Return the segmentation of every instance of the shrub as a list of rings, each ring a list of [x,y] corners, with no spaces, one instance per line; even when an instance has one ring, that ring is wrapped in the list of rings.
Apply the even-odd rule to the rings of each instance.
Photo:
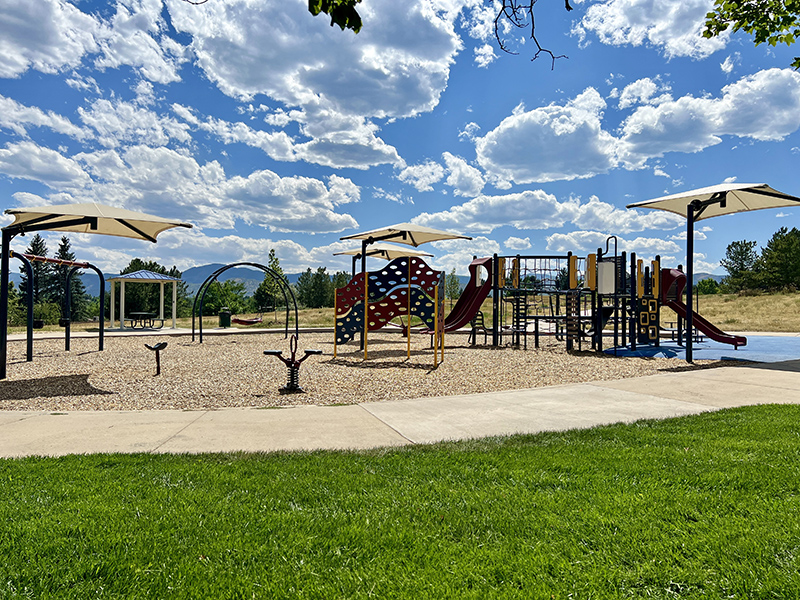
[[[58,324],[59,320],[61,317],[61,308],[57,303],[47,302],[34,304],[33,312],[34,319],[43,321],[47,325],[53,325]]]

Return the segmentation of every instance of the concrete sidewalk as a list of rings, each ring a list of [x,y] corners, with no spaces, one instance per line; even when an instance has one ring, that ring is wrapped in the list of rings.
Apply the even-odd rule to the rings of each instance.
[[[662,374],[640,378],[481,394],[326,407],[309,406],[279,409],[228,409],[213,411],[42,412],[0,411],[0,457],[117,452],[199,453],[203,452],[335,449],[359,449],[552,430],[564,430],[643,419],[676,417],[729,407],[768,403],[800,403],[800,360]]]

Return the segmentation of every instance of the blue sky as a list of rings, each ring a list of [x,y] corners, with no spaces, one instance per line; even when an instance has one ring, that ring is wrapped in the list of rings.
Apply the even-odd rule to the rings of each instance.
[[[358,35],[330,27],[327,18],[310,16],[304,0],[209,0],[198,7],[178,0],[126,0],[120,1],[0,0],[0,190],[5,208],[94,201],[190,222],[194,229],[165,231],[154,244],[104,236],[70,235],[76,256],[114,273],[136,256],[183,269],[204,263],[265,262],[272,247],[288,273],[324,265],[330,270],[349,269],[349,260],[332,253],[353,246],[339,237],[408,220],[475,238],[428,245],[434,267],[466,273],[472,255],[588,253],[616,234],[623,249],[673,265],[685,262],[685,222],[664,212],[625,210],[627,203],[729,181],[764,184],[800,196],[800,74],[788,67],[797,49],[757,47],[742,33],[706,41],[699,33],[714,0],[576,0],[568,14],[560,0],[543,0],[537,4],[537,35],[542,45],[569,58],[530,60],[535,51],[524,30],[506,33],[518,56],[501,53],[493,39],[493,4],[485,0],[366,0],[359,6],[365,25]],[[718,218],[697,224],[695,270],[724,273],[719,264],[728,243],[746,238],[763,245],[780,226],[796,226],[798,212],[773,210]],[[27,238],[15,238],[13,249],[24,250]],[[46,236],[52,254],[60,235]]]

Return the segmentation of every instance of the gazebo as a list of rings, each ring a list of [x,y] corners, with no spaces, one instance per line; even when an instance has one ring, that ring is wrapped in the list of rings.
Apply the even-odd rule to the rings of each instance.
[[[177,293],[177,284],[180,279],[166,275],[146,270],[142,270],[131,273],[121,274],[109,279],[110,285],[110,325],[113,329],[115,325],[115,286],[116,282],[120,282],[120,329],[125,329],[125,282],[148,283],[156,283],[160,284],[159,320],[163,321],[164,315],[165,284],[172,282],[172,329],[176,329]]]

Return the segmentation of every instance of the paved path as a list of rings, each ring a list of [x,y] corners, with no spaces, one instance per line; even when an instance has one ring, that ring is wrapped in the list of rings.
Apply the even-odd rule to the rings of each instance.
[[[786,362],[669,373],[640,378],[491,393],[329,407],[312,406],[276,409],[228,409],[212,411],[36,412],[0,411],[0,457],[108,452],[149,452],[182,453],[366,448],[403,445],[508,434],[584,428],[602,424],[687,415],[728,407],[767,403],[800,403],[800,360]]]

